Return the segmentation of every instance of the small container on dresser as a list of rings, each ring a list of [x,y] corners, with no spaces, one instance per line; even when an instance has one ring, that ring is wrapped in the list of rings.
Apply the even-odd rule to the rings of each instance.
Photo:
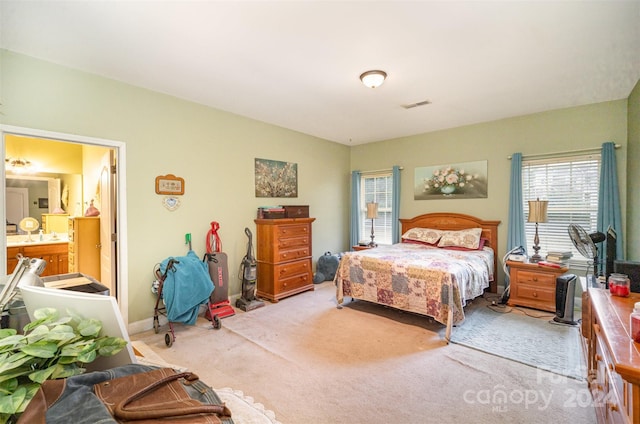
[[[312,274],[312,223],[316,218],[285,218],[281,219],[256,219],[257,237],[257,260],[258,264],[257,287],[257,296],[276,302],[283,298],[309,290],[314,290]]]
[[[630,325],[631,337],[634,342],[640,343],[640,302],[636,302],[634,305],[634,309],[630,315]]]

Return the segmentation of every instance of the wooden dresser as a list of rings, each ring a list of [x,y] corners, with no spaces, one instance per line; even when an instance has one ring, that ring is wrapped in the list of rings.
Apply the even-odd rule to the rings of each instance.
[[[561,275],[567,272],[568,268],[557,268],[540,266],[536,263],[509,261],[507,263],[510,269],[509,280],[509,296],[508,305],[513,306],[517,305],[552,312],[556,312],[556,301],[555,297],[556,289],[556,278]]]
[[[68,268],[70,273],[82,273],[92,277],[99,281],[101,279],[100,256],[100,217],[74,217],[69,219],[68,226],[68,258],[69,264]]]
[[[61,234],[66,233],[68,228],[68,224],[69,214],[42,214],[42,228],[44,233],[47,234],[54,232]]]
[[[257,285],[257,296],[276,302],[285,297],[309,290],[314,290],[312,271],[312,223],[316,218],[286,218],[282,219],[256,219],[257,237],[257,260],[258,264]]]
[[[632,311],[634,303],[640,301],[640,293],[633,293],[627,298],[611,296],[607,290],[596,288],[590,288],[582,295],[587,308],[583,302],[583,334],[586,338],[588,354],[588,380],[592,395],[597,417],[599,423],[640,423],[640,343],[633,342],[630,337],[629,317]]]

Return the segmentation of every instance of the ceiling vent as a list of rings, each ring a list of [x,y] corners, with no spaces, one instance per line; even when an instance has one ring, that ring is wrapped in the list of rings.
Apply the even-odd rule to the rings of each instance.
[[[410,104],[402,105],[401,106],[406,109],[409,109],[417,107],[426,105],[431,104],[431,101],[427,100],[423,100],[425,101],[422,101]]]

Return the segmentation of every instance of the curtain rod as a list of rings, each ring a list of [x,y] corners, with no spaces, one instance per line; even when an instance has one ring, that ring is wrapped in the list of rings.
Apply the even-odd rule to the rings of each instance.
[[[392,168],[389,168],[385,169],[376,170],[366,171],[360,171],[361,174],[367,174],[385,172],[391,171],[394,169]],[[399,170],[403,170],[405,168],[401,166],[400,165]]]
[[[556,152],[539,154],[525,155],[521,156],[523,160],[557,156],[569,154],[588,153],[597,153],[601,151],[601,147],[597,148],[581,149],[576,150]],[[621,147],[618,143],[613,146],[617,149]],[[511,154],[506,158],[509,160],[513,159],[512,158]]]

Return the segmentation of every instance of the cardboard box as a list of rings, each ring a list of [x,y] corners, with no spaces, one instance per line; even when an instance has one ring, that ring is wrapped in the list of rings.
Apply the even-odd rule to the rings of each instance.
[[[309,218],[309,205],[282,205],[285,210],[285,218]]]
[[[41,278],[46,288],[56,288],[66,290],[89,293],[99,294],[109,296],[109,289],[92,277],[79,273],[71,273],[69,274],[63,274],[44,277]]]

